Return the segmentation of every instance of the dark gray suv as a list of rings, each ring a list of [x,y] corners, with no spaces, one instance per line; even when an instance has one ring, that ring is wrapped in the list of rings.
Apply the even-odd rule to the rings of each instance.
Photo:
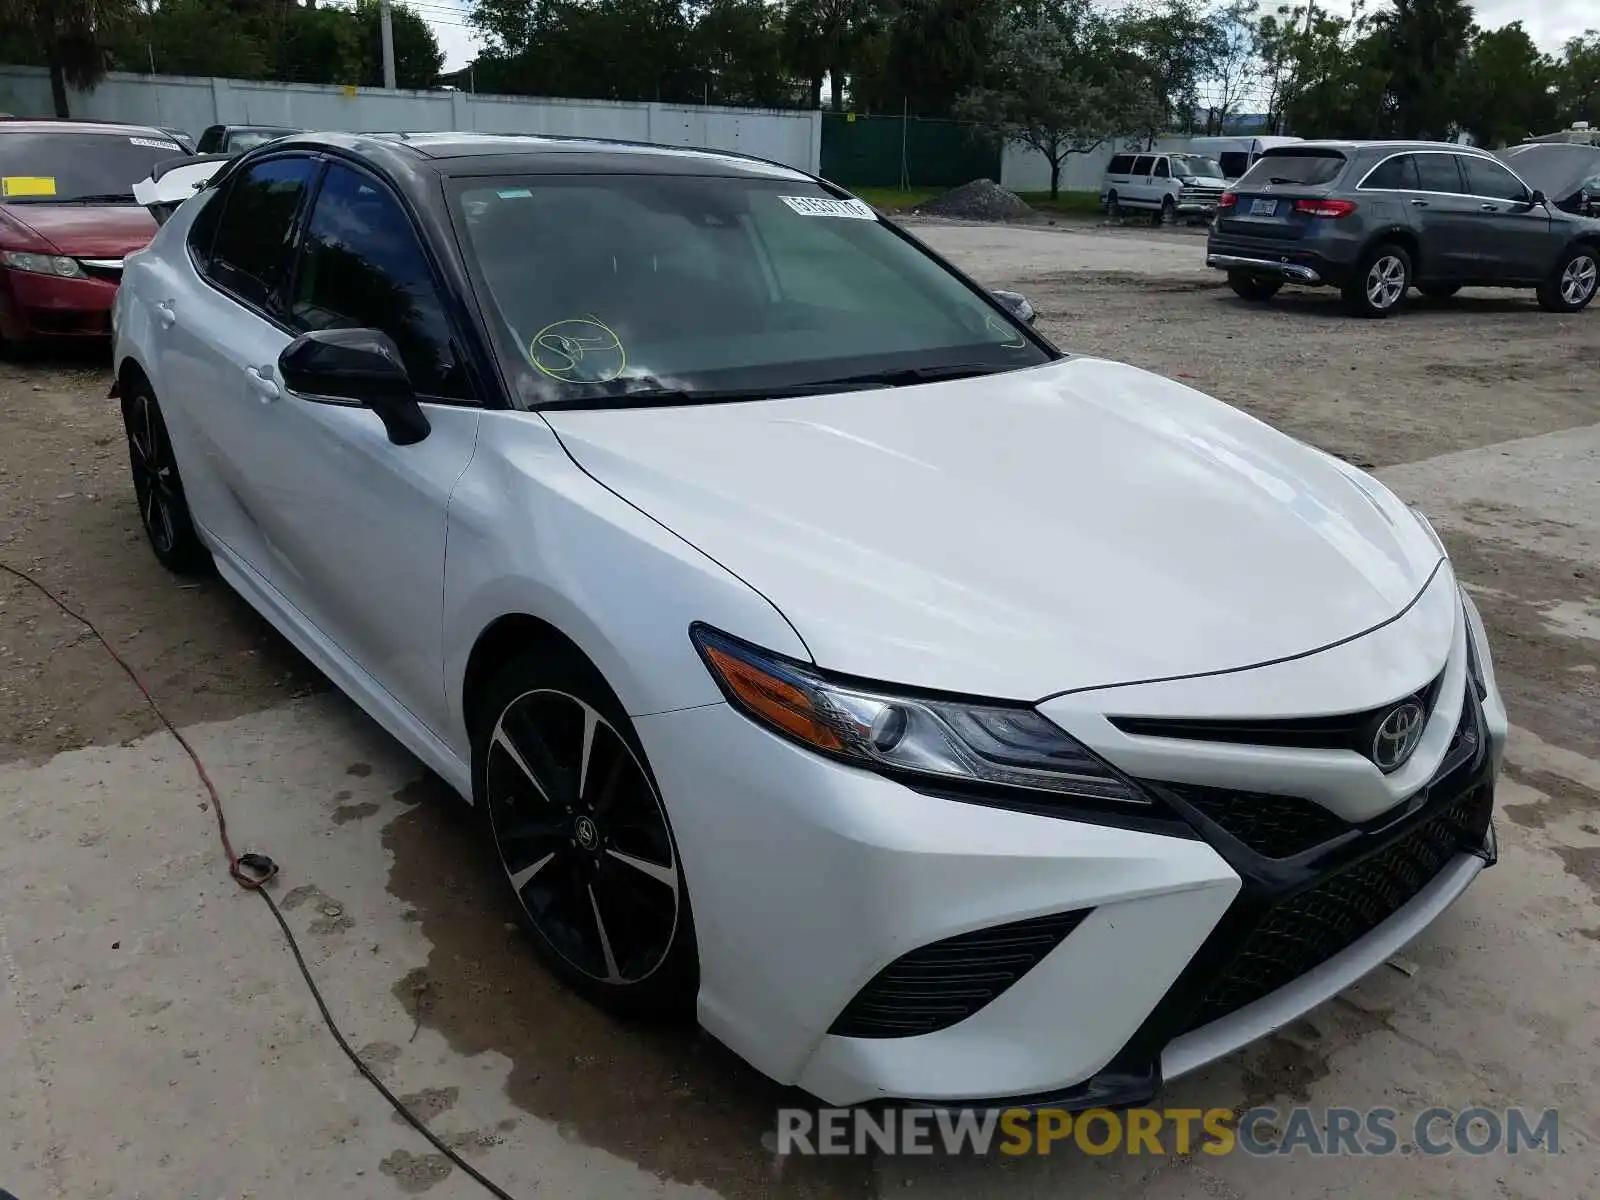
[[[1246,299],[1266,302],[1287,282],[1339,287],[1352,313],[1382,318],[1400,309],[1413,285],[1429,297],[1448,297],[1464,286],[1534,288],[1545,310],[1576,313],[1591,304],[1600,283],[1600,220],[1562,211],[1500,159],[1472,148],[1436,142],[1304,142],[1268,150],[1222,199],[1208,241],[1208,266],[1227,271],[1233,290]]]

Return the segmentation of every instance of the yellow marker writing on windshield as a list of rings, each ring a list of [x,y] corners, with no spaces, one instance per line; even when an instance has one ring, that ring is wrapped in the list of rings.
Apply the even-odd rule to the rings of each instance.
[[[57,195],[57,186],[55,177],[8,176],[0,179],[0,195],[7,199],[23,197],[51,197]]]

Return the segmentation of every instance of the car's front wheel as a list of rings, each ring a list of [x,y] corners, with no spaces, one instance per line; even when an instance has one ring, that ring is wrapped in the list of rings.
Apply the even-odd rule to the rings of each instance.
[[[558,647],[512,660],[493,680],[478,710],[474,739],[474,792],[519,916],[544,961],[577,992],[614,1011],[643,1015],[679,1015],[691,1010],[699,980],[693,921],[676,842],[643,749],[621,705],[595,669],[574,652]]]
[[[1119,220],[1123,214],[1118,194],[1114,189],[1108,193],[1106,204],[1108,218],[1114,221]]]
[[[1386,242],[1369,251],[1343,291],[1343,297],[1348,309],[1355,315],[1371,318],[1385,318],[1399,310],[1404,304],[1412,279],[1412,262],[1404,247]]]
[[[1593,301],[1600,286],[1600,251],[1589,245],[1574,246],[1566,252],[1538,292],[1540,305],[1548,311],[1570,313],[1582,311]]]
[[[177,574],[193,574],[204,570],[210,563],[210,556],[194,528],[170,438],[160,407],[147,381],[140,378],[131,384],[123,402],[123,417],[129,448],[131,473],[142,526],[156,558],[166,567]]]
[[[1228,272],[1228,281],[1233,291],[1244,300],[1255,302],[1265,302],[1271,300],[1282,289],[1283,281],[1276,279],[1253,274],[1246,271],[1237,270]]]

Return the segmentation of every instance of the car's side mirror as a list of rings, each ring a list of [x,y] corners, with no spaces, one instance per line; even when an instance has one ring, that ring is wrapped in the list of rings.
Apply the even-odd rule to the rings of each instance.
[[[1548,200],[1544,192],[1538,189],[1534,189],[1528,201],[1530,205],[1536,207],[1548,205]]]
[[[282,351],[278,364],[282,386],[309,400],[362,405],[372,410],[383,422],[390,441],[398,445],[413,445],[427,436],[432,428],[418,401],[397,346],[388,335],[374,328],[319,330],[303,334]]]
[[[1030,301],[1022,294],[1010,291],[995,289],[991,293],[1015,318],[1030,326],[1035,323],[1037,314]]]

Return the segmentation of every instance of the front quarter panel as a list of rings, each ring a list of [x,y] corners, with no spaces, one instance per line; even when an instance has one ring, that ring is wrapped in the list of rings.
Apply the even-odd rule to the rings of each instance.
[[[808,661],[811,656],[793,628],[764,597],[711,559],[595,481],[572,461],[542,416],[501,409],[484,413],[477,454],[451,496],[445,584],[445,676],[452,719],[448,740],[464,761],[471,755],[462,695],[467,665],[478,637],[501,617],[522,613],[550,623],[574,642],[602,672],[630,715],[637,716],[721,702],[723,698],[690,640],[689,625],[700,620],[784,654]]]

